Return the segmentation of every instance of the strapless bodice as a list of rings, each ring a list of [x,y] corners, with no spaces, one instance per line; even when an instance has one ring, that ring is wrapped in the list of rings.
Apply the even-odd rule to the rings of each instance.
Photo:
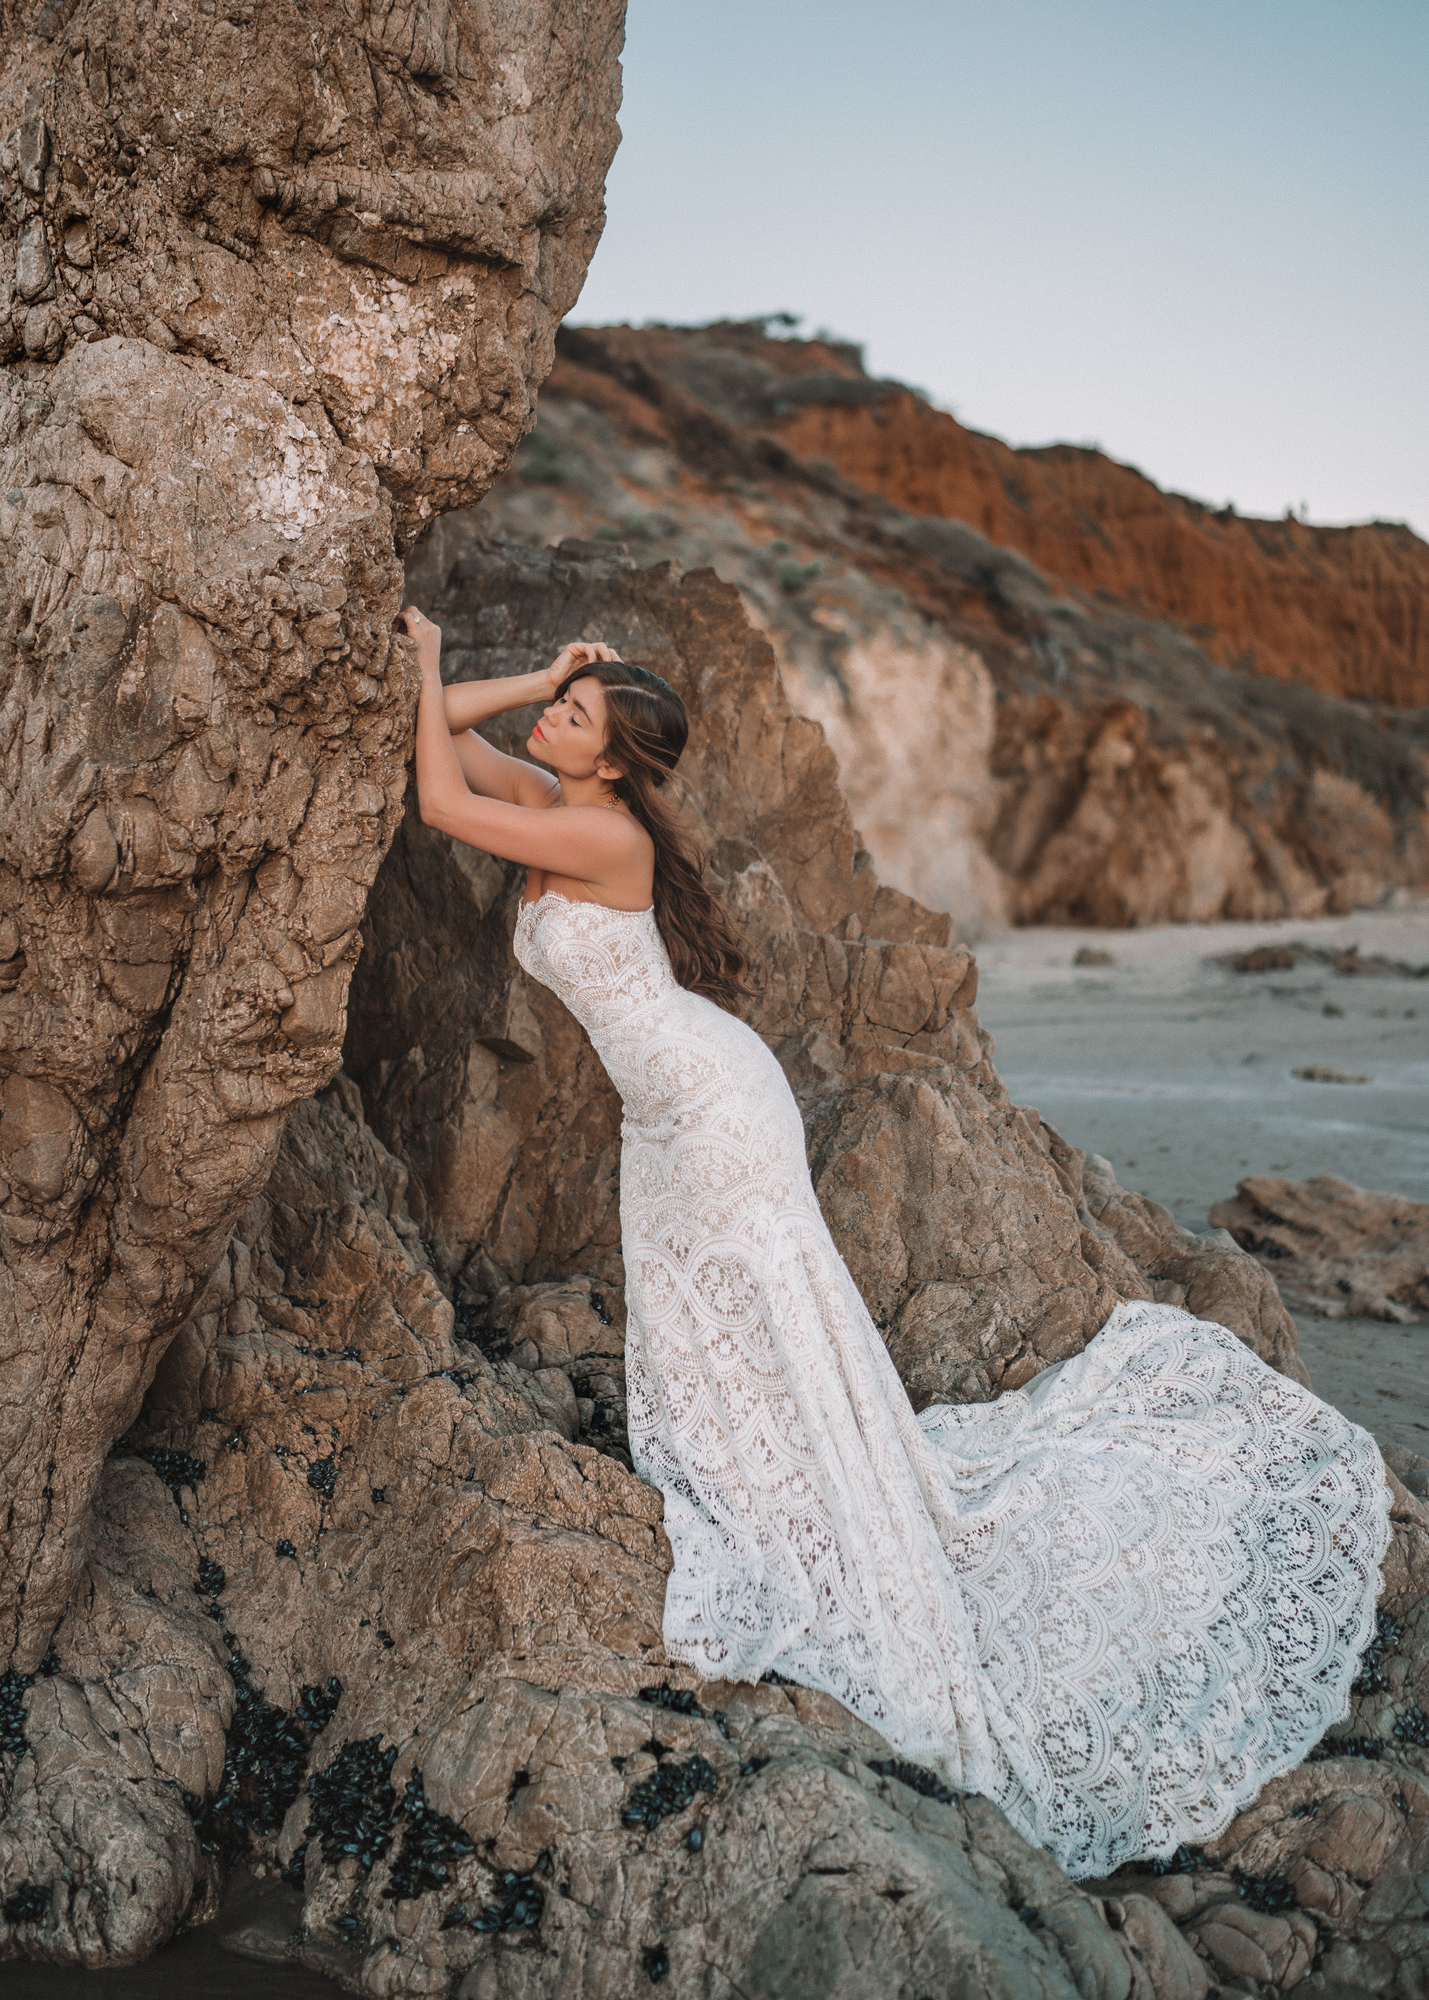
[[[514,938],[515,956],[526,971],[554,991],[592,1037],[617,1029],[647,1009],[680,993],[652,909],[625,912],[590,902],[577,902],[553,890],[521,905]]]
[[[653,910],[622,911],[548,892],[519,910],[514,940],[515,955],[524,969],[557,995],[585,1029],[622,1099],[627,1123],[669,1131],[734,1120],[743,1125],[772,1116],[798,1143],[799,1162],[803,1165],[802,1127],[775,1057],[752,1029],[708,1000],[677,983]]]

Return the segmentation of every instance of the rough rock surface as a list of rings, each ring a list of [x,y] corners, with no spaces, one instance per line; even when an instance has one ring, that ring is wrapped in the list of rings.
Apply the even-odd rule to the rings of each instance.
[[[1203,2000],[1221,1930],[1184,1926],[1134,1882],[1085,1892],[975,1797],[950,1797],[829,1700],[789,1686],[699,1686],[663,1658],[660,1620],[668,1559],[659,1496],[629,1473],[623,1422],[613,1097],[579,1034],[509,960],[515,872],[454,850],[408,819],[378,877],[352,1000],[348,1074],[292,1115],[269,1183],[251,1200],[101,1479],[92,1550],[38,1675],[0,1686],[0,1749],[9,1804],[0,1825],[0,1950],[89,1965],[144,1956],[184,1917],[205,1917],[232,1855],[294,1885],[234,1947],[311,1964],[367,1995],[621,1996],[655,1982],[715,2000],[806,1991],[870,2000],[892,1991]],[[717,578],[641,572],[609,552],[470,548],[434,598],[459,672],[519,667],[560,626],[605,630],[673,675],[692,705],[691,802],[765,971],[756,1020],[783,1057],[804,1102],[822,1200],[917,1397],[987,1395],[1082,1345],[1118,1296],[1184,1296],[1293,1370],[1293,1337],[1267,1274],[1226,1239],[1197,1240],[1007,1100],[973,1010],[974,964],[940,919],[879,886],[856,839],[820,732],[790,712],[770,649]],[[1394,1584],[1405,1627],[1429,1580],[1418,1504],[1403,1492]],[[1258,1948],[1289,1984],[1302,1931],[1288,1921]],[[1381,1800],[1382,1769],[1358,1762],[1335,1797]],[[1417,1698],[1408,1638],[1389,1661],[1401,1713]],[[1383,1841],[1385,1876],[1413,1863],[1397,1817]],[[1375,1949],[1384,1926],[1349,1917],[1346,1949]]]
[[[1331,1318],[1364,1317],[1407,1323],[1429,1320],[1429,1206],[1399,1196],[1360,1189],[1336,1176],[1323,1175],[1298,1183],[1271,1176],[1254,1176],[1238,1183],[1236,1198],[1218,1203],[1209,1214],[1212,1224],[1225,1230],[1272,1271],[1289,1306]]]
[[[966,947],[947,945],[948,922],[880,885],[837,789],[835,764],[819,730],[792,713],[770,645],[746,620],[738,591],[706,571],[681,579],[671,566],[644,571],[596,543],[549,552],[467,539],[462,553],[439,531],[411,580],[441,624],[456,677],[517,672],[579,630],[600,635],[673,681],[689,706],[693,737],[680,768],[687,804],[752,948],[761,986],[751,1020],[779,1054],[805,1112],[816,1187],[838,1243],[917,1401],[993,1395],[1086,1343],[1118,1298],[1157,1295],[1215,1311],[1277,1365],[1295,1368],[1293,1330],[1266,1275],[1222,1235],[1208,1244],[1179,1229],[1166,1211],[1118,1189],[1103,1161],[1091,1164],[1008,1099],[973,1011],[977,969]],[[379,1134],[414,1170],[410,1200],[442,1274],[484,1299],[495,1287],[582,1272],[618,1288],[618,1101],[578,1027],[509,954],[521,871],[455,850],[408,815],[370,905],[346,1054]]]
[[[695,1687],[662,1656],[662,1508],[625,1462],[614,1098],[577,1029],[509,961],[515,872],[439,843],[400,817],[412,683],[388,636],[400,548],[432,512],[475,500],[513,447],[594,239],[613,134],[619,8],[610,2],[311,14],[283,4],[178,12],[128,0],[0,1],[7,65],[0,93],[0,666],[0,969],[8,1592],[0,1702],[0,1953],[89,1966],[142,1959],[184,1922],[207,1918],[236,1856],[284,1876],[300,1916],[265,1942],[370,1996],[621,1996],[654,1983],[705,1996],[971,1991],[1020,1999],[1203,2000],[1213,1977],[1289,1989],[1329,1938],[1341,1982],[1418,1997],[1425,1960],[1419,1813],[1429,1531],[1402,1487],[1381,1654],[1339,1746],[1350,1754],[1279,1781],[1197,1869],[1184,1909],[1141,1878],[1081,1890],[980,1800],[950,1796],[827,1700],[792,1687]],[[765,973],[756,1016],[802,1098],[821,1199],[916,1398],[989,1396],[1081,1346],[1120,1296],[1185,1299],[1294,1372],[1294,1336],[1267,1274],[1226,1237],[1194,1238],[1007,1099],[974,1013],[975,966],[942,919],[876,882],[819,730],[790,711],[772,653],[728,585],[592,554],[481,547],[458,527],[423,559],[461,671],[505,671],[596,625],[679,682],[695,717],[690,800]],[[1003,566],[1008,659],[1037,658],[1060,616],[1033,571]],[[925,596],[976,592],[985,547],[913,531]],[[845,489],[791,474],[837,524]],[[1410,835],[1389,826],[1382,868],[1402,867]],[[696,406],[688,430],[735,450]],[[1392,769],[1364,752],[1364,797]]]
[[[0,1657],[33,1671],[81,1567],[98,1471],[243,1206],[268,1180],[288,1109],[336,1070],[359,915],[400,812],[414,688],[389,635],[401,579],[395,552],[435,509],[477,499],[518,441],[599,229],[618,87],[619,0],[477,10],[459,0],[401,8],[155,7],[146,0],[0,1],[0,1015],[1,1445],[12,1498],[0,1536]]]
[[[1034,567],[1008,522],[918,514],[896,490],[859,484],[861,464],[831,465],[803,426],[822,410],[877,423],[894,389],[863,377],[855,353],[835,344],[766,338],[759,327],[564,329],[535,436],[481,509],[485,523],[537,544],[573,537],[624,541],[642,563],[673,555],[690,568],[713,562],[769,634],[797,710],[824,723],[851,809],[885,880],[956,918],[965,937],[990,920],[1111,925],[1318,914],[1373,903],[1397,886],[1429,884],[1428,713],[1335,698],[1339,692],[1424,703],[1424,661],[1390,687],[1354,678],[1356,614],[1314,626],[1315,645],[1339,647],[1344,677],[1287,681],[1236,667],[1249,641],[1225,649],[1203,620],[1158,600],[1139,540],[1140,516],[1087,513],[1077,529],[1089,550],[1132,565],[1148,586],[1110,597],[1088,571]],[[1342,540],[1354,577],[1342,585],[1389,647],[1420,647],[1427,558],[1407,530],[1355,530]],[[1331,557],[1316,554],[1317,571],[1289,566],[1275,588],[1301,626]],[[1188,537],[1250,548],[1250,529],[1217,522],[1187,503]],[[1396,571],[1382,600],[1361,573],[1361,547]],[[435,531],[456,543],[471,527],[450,516]],[[1288,540],[1320,543],[1327,531],[1285,527]],[[1183,505],[1144,490],[1172,515]],[[1235,603],[1255,597],[1249,576]]]

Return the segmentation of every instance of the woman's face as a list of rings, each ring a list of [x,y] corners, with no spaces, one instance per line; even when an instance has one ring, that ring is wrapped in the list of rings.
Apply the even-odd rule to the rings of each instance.
[[[608,774],[602,758],[606,724],[605,690],[599,682],[589,676],[573,681],[563,695],[549,704],[529,737],[527,747],[534,758],[550,767],[560,776],[579,779]]]

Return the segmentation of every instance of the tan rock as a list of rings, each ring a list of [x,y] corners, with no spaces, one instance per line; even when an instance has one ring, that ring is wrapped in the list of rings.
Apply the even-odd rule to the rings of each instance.
[[[1322,1175],[1298,1184],[1275,1176],[1255,1176],[1239,1183],[1236,1198],[1216,1204],[1210,1221],[1226,1230],[1272,1272],[1283,1294],[1296,1308],[1334,1318],[1357,1316],[1411,1323],[1429,1318],[1429,1205],[1393,1195],[1364,1190],[1334,1176]]]
[[[1052,1134],[1052,1156],[1090,1215],[1148,1281],[1151,1295],[1236,1330],[1266,1362],[1304,1383],[1308,1380],[1297,1355],[1294,1325],[1271,1276],[1219,1225],[1199,1235],[1178,1225],[1168,1210],[1148,1197],[1119,1189],[1109,1164],[1098,1156],[1077,1156]]]
[[[362,907],[400,812],[413,697],[410,657],[389,636],[401,580],[395,552],[437,508],[479,499],[525,430],[560,317],[576,296],[602,220],[602,180],[616,141],[618,0],[580,7],[578,29],[518,8],[493,28],[437,5],[391,17],[276,8],[183,14],[103,0],[7,17],[0,131],[0,603],[0,1018],[5,1082],[0,1132],[0,1342],[9,1358],[0,1439],[15,1498],[0,1534],[0,1655],[33,1670],[84,1561],[88,1509],[107,1449],[134,1419],[150,1376],[247,1203],[268,1180],[288,1109],[334,1075]]]
[[[1187,1938],[1176,1928],[1160,1899],[1132,1893],[1106,1904],[1108,1917],[1141,1961],[1157,2000],[1206,2000],[1211,1980],[1205,1965]]]
[[[0,1829],[0,1877],[9,1896],[26,1886],[49,1896],[50,1914],[42,1926],[0,1928],[0,1954],[9,1955],[21,1938],[53,1959],[92,1966],[142,1959],[187,1916],[199,1922],[216,1911],[221,1875],[213,1857],[204,1853],[182,1794],[203,1797],[217,1791],[224,1769],[224,1733],[234,1714],[234,1690],[217,1630],[194,1591],[198,1557],[194,1535],[154,1472],[137,1457],[113,1462],[100,1488],[90,1561],[65,1623],[63,1658],[35,1681],[26,1699],[27,1752],[7,1768],[11,1787]]]
[[[1309,1970],[1319,1942],[1314,1924],[1297,1910],[1287,1915],[1265,1914],[1238,1900],[1227,1900],[1200,1911],[1184,1935],[1204,1953],[1218,1973],[1227,1977],[1249,1979],[1288,1990],[1298,1984]]]
[[[1324,1936],[1372,1944],[1409,1919],[1420,1931],[1402,1942],[1407,1955],[1429,1965],[1429,1930],[1422,1888],[1429,1835],[1429,1798],[1423,1779],[1385,1749],[1382,1759],[1328,1756],[1272,1781],[1260,1796],[1206,1851],[1238,1876],[1281,1883]],[[1268,1918],[1252,1911],[1235,1920],[1251,1944],[1277,1966],[1283,1965],[1272,1944],[1281,1934],[1264,1927],[1284,1919],[1315,1949],[1291,1907]],[[1199,1909],[1186,1930],[1197,1932],[1211,1956],[1241,1949],[1202,1928],[1230,1923],[1227,1901]],[[1299,1946],[1279,1945],[1292,1954],[1283,1963],[1298,1962]]]

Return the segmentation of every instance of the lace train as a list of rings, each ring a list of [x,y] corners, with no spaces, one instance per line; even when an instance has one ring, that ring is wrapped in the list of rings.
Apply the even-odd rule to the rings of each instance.
[[[637,1469],[662,1489],[674,1560],[663,1621],[668,1652],[711,1677],[752,1680],[769,1670],[835,1695],[905,1755],[998,1802],[1018,1828],[1081,1877],[1211,1837],[1279,1771],[1292,1767],[1347,1708],[1350,1684],[1371,1633],[1390,1506],[1379,1451],[1366,1432],[1263,1364],[1228,1331],[1164,1305],[1122,1305],[1083,1352],[991,1404],[934,1407],[916,1415],[821,1217],[808,1173],[802,1120],[777,1061],[752,1030],[675,983],[651,912],[614,912],[549,894],[521,911],[515,942],[520,962],[560,996],[586,1028],[625,1104],[621,1215],[627,1277],[630,1440]]]

